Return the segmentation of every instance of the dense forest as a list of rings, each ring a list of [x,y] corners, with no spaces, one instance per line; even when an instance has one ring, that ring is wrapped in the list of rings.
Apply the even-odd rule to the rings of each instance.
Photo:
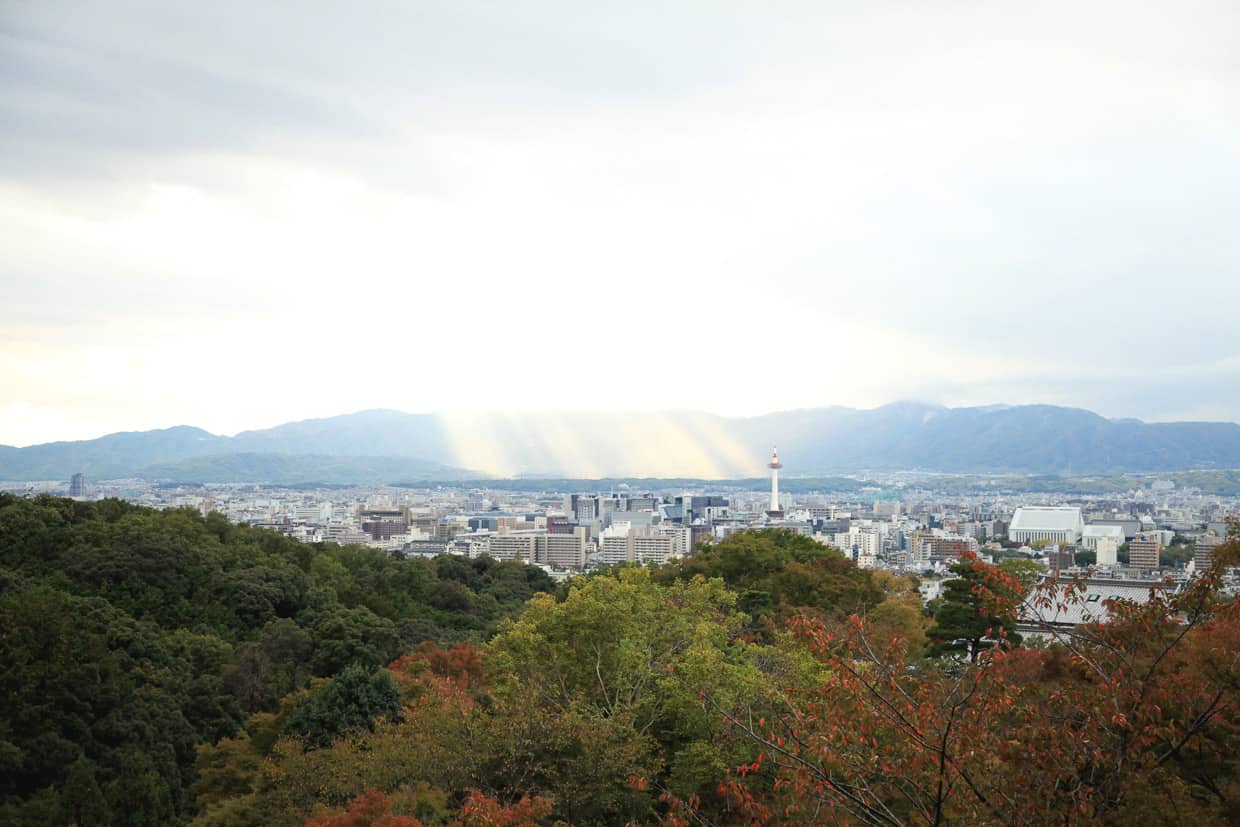
[[[502,619],[518,614],[529,597],[555,589],[543,571],[519,564],[449,557],[401,560],[362,546],[306,545],[269,531],[230,524],[223,516],[186,510],[155,511],[112,500],[90,503],[46,497],[26,500],[0,493],[0,766],[0,824],[165,824],[189,821],[206,798],[195,793],[197,750],[284,714],[270,731],[271,737],[323,735],[316,709],[361,673],[376,692],[395,685],[384,666],[424,642],[486,641]]]
[[[1216,567],[1182,591],[1159,590],[1146,605],[1112,604],[1115,621],[1046,640],[1016,634],[1016,609],[1029,584],[1021,572],[963,558],[933,617],[926,616],[913,580],[859,568],[811,539],[780,531],[744,532],[660,568],[617,567],[556,586],[537,568],[481,558],[398,559],[366,547],[313,546],[197,512],[0,496],[0,824],[388,825],[823,824],[1222,824],[1240,821],[1236,700],[1240,615],[1219,590],[1222,567],[1240,558],[1235,541],[1217,552]],[[1077,599],[1073,586],[1046,584],[1030,598],[1049,606]]]

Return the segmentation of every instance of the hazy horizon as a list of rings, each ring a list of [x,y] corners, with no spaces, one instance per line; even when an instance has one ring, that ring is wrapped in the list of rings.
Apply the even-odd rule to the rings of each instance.
[[[615,10],[554,1],[514,7],[481,3],[240,4],[48,2],[0,8],[0,218],[0,444],[24,445],[190,423],[223,434],[352,410],[706,410],[729,416],[837,405],[866,408],[909,397],[950,405],[1051,403],[1150,421],[1240,421],[1240,243],[1240,6],[1232,2],[1044,3],[1033,6],[943,3],[628,4]]]
[[[199,428],[216,436],[233,437],[243,433],[266,430],[289,424],[339,418],[381,412],[438,417],[445,419],[500,419],[513,416],[530,417],[617,416],[664,416],[676,414],[697,414],[726,419],[750,419],[779,414],[833,408],[867,411],[900,404],[923,405],[947,408],[1009,408],[1050,403],[1024,403],[1017,405],[1002,403],[951,406],[915,399],[898,399],[870,407],[826,405],[767,411],[754,414],[728,415],[706,410],[688,408],[655,410],[555,409],[522,411],[516,414],[498,410],[441,410],[411,411],[385,407],[344,410],[333,414],[299,417],[287,420],[243,427],[233,431],[220,431],[193,421],[179,422],[147,428],[125,428],[78,437],[57,437],[37,442],[16,443],[0,440],[0,445],[20,448],[57,442],[88,441],[112,434],[164,430],[180,427]],[[1104,418],[1115,420],[1131,419],[1149,423],[1191,421],[1118,416]],[[1076,406],[1054,405],[1058,407],[1083,410],[1103,416],[1099,412]],[[1222,422],[1233,424],[1230,420],[1196,420],[1206,422]]]

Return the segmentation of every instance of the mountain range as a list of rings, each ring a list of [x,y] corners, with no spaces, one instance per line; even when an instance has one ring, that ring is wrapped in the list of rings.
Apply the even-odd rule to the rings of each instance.
[[[1094,474],[1240,467],[1240,424],[1216,422],[1146,423],[1135,419],[1111,420],[1085,410],[1044,405],[947,408],[913,401],[864,410],[833,407],[782,412],[747,418],[728,418],[702,412],[445,415],[373,410],[221,436],[188,425],[153,431],[117,433],[91,440],[16,447],[0,446],[0,480],[55,480],[80,472],[92,479],[131,477],[170,481],[295,483],[311,481],[355,484],[423,480],[447,481],[494,476],[735,478],[762,475],[772,446],[777,444],[788,476],[903,470],[952,473]]]

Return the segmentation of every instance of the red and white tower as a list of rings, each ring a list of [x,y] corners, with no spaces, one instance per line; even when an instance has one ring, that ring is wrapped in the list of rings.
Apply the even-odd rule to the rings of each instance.
[[[780,507],[778,481],[779,471],[783,466],[778,457],[777,449],[773,447],[772,457],[768,465],[771,470],[771,492],[770,507],[768,513],[772,516],[782,515],[782,511]]]

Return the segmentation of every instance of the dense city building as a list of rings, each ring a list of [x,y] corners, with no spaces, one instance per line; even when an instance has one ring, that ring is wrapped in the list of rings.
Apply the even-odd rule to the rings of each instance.
[[[610,491],[539,490],[537,486],[485,487],[268,488],[256,485],[155,485],[139,480],[102,480],[88,486],[81,474],[61,483],[26,483],[17,491],[67,493],[84,498],[116,496],[141,504],[219,512],[235,522],[261,526],[310,543],[363,543],[397,555],[455,555],[525,561],[561,578],[601,565],[659,563],[692,553],[702,542],[762,528],[802,533],[854,560],[858,566],[914,573],[930,579],[950,576],[949,568],[967,552],[992,561],[1015,558],[1033,561],[1047,571],[1078,571],[1141,582],[1166,577],[1181,581],[1208,567],[1233,515],[1240,512],[1236,499],[1145,480],[1123,493],[1080,495],[958,488],[949,477],[920,478],[903,474],[874,475],[843,491],[814,491],[796,477],[782,477],[785,463],[774,453],[768,466],[770,486],[701,483],[637,489],[618,481]]]

